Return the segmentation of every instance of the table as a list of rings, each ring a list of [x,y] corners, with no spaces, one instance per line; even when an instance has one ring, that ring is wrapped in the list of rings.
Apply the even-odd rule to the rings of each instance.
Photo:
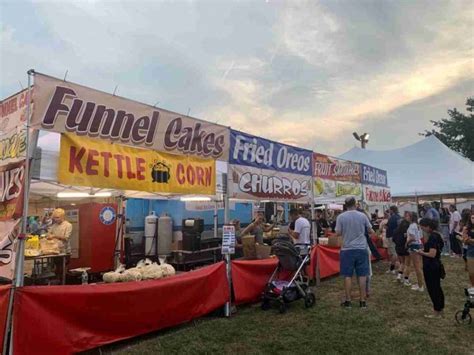
[[[62,267],[61,284],[65,286],[66,276],[66,259],[70,254],[63,253],[61,254],[42,255],[34,256],[25,256],[25,260],[32,260],[34,263],[32,274],[33,279],[37,278],[40,274],[44,266],[51,264],[54,259],[62,258]]]

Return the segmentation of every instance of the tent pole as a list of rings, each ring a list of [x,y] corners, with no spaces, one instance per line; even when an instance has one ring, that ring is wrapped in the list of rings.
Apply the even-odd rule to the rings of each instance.
[[[218,203],[217,199],[215,199],[214,204],[214,214],[213,218],[214,228],[214,238],[217,238],[218,234],[217,232],[218,226]]]
[[[232,290],[231,267],[231,258],[229,252],[225,256],[226,269],[229,291],[229,300],[230,301],[226,302],[224,311],[225,313],[225,317],[230,317],[231,313],[232,295]],[[231,181],[229,177],[229,163],[227,163],[227,168],[224,201],[224,224],[229,224],[230,220],[230,208],[229,204],[230,200],[229,195],[230,186]]]
[[[24,286],[24,257],[25,239],[27,231],[28,204],[29,198],[29,187],[31,179],[30,166],[30,156],[32,156],[37,144],[37,132],[33,144],[30,144],[31,104],[31,79],[34,74],[34,70],[31,69],[27,72],[28,78],[27,110],[25,123],[26,135],[26,142],[25,165],[23,187],[23,210],[21,224],[21,232],[18,237],[15,262],[15,273],[13,282],[13,286],[10,292],[9,304],[7,318],[7,328],[5,332],[4,346],[3,353],[6,353],[7,342],[6,340],[9,332],[10,334],[9,354],[13,354],[13,340],[14,336],[13,327],[13,311],[14,295],[16,288]]]
[[[312,234],[311,236],[312,240],[312,244],[315,245],[317,244],[317,227],[315,219],[315,201],[314,203],[315,198],[314,189],[314,184],[312,176],[310,181],[311,183],[311,218]]]
[[[118,198],[116,226],[116,237],[114,255],[114,267],[116,268],[120,265],[121,249],[122,244],[120,243],[122,242],[123,228],[125,220],[125,218],[123,214],[123,201],[122,196],[121,194]]]

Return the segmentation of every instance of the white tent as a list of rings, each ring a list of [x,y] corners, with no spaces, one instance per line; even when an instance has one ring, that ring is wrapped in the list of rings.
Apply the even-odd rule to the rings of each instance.
[[[439,196],[452,197],[474,195],[474,163],[468,159],[463,157],[450,149],[434,136],[430,136],[414,144],[399,149],[383,151],[374,151],[355,147],[340,156],[340,158],[359,162],[386,170],[388,177],[388,181],[393,197],[428,196]]]

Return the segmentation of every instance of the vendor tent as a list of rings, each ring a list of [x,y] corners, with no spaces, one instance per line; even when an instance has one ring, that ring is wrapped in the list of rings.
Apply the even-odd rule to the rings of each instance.
[[[452,197],[474,195],[474,163],[450,149],[434,136],[430,136],[414,144],[398,149],[383,151],[374,151],[355,147],[340,156],[341,158],[356,161],[381,168],[387,171],[393,197],[428,196],[441,196]]]

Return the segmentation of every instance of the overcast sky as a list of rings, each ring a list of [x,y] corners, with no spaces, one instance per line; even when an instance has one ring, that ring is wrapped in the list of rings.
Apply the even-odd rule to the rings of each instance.
[[[29,68],[61,78],[68,69],[68,80],[110,92],[118,85],[118,95],[186,114],[222,124],[254,134],[337,156],[354,146],[353,131],[371,133],[370,149],[391,149],[419,141],[418,132],[430,128],[429,120],[446,117],[446,109],[454,107],[464,110],[466,97],[474,94],[474,8],[473,1],[287,1],[258,0],[233,2],[221,0],[205,1],[77,1],[33,2],[0,0],[1,56],[0,97],[6,97],[26,85],[26,72]]]

